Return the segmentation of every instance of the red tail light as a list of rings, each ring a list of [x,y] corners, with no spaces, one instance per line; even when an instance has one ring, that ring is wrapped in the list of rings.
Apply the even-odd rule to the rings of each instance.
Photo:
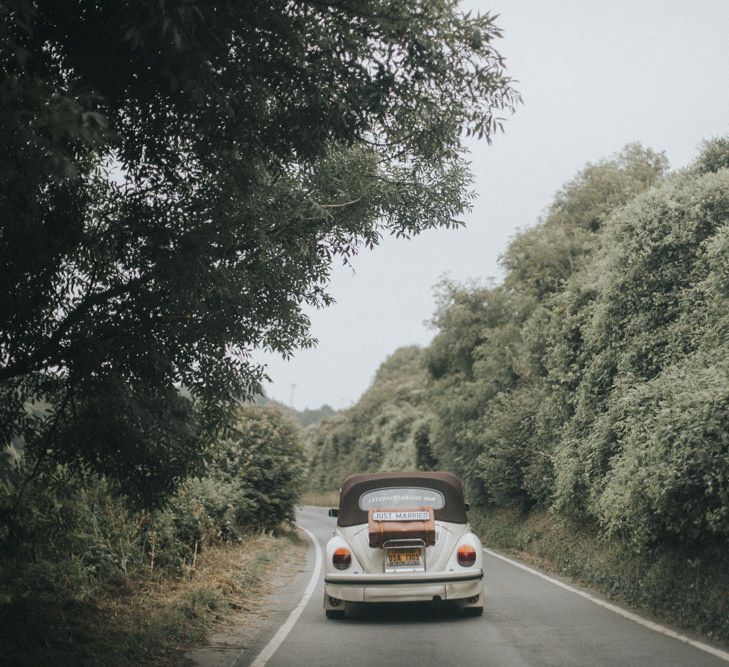
[[[338,569],[343,570],[348,568],[351,564],[351,551],[344,547],[340,547],[334,550],[332,560],[334,566]]]
[[[468,545],[461,545],[457,551],[457,558],[458,562],[461,566],[470,567],[476,562],[477,554],[476,550],[472,546]]]

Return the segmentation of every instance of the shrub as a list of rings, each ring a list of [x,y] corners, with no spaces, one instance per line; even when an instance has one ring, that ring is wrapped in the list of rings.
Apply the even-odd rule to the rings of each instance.
[[[275,409],[240,406],[234,433],[215,444],[208,466],[200,477],[187,479],[163,507],[143,511],[99,474],[59,465],[38,473],[33,480],[30,462],[17,453],[3,459],[0,469],[0,594],[16,599],[39,595],[54,595],[80,599],[92,597],[104,586],[124,579],[179,574],[191,566],[200,552],[212,544],[243,539],[247,532],[263,529],[271,530],[284,521],[292,521],[302,477],[303,455],[295,427]]]
[[[209,476],[217,482],[229,485],[233,490],[235,504],[234,515],[238,524],[251,526],[260,529],[271,530],[283,522],[294,521],[295,506],[303,486],[304,470],[304,455],[295,424],[277,408],[241,405],[238,410],[237,418],[227,438],[220,442],[214,454]]]

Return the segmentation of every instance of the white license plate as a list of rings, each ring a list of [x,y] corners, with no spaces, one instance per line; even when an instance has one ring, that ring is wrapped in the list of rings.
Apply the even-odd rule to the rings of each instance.
[[[404,547],[392,548],[386,548],[385,565],[385,570],[390,572],[401,571],[422,571],[424,568],[422,547]]]
[[[426,511],[375,511],[373,514],[373,521],[427,521],[430,517],[430,513]]]
[[[408,549],[402,548],[404,549],[388,549],[388,565],[393,566],[410,566],[419,565],[421,560],[421,550],[418,548]]]

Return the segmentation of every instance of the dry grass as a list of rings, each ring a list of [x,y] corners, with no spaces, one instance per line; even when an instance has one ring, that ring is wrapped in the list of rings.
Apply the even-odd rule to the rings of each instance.
[[[337,508],[339,504],[339,490],[333,491],[308,491],[303,493],[299,501],[301,505],[306,505]]]
[[[0,631],[4,664],[29,665],[46,664],[103,665],[184,665],[183,652],[190,646],[202,644],[211,630],[219,626],[232,614],[255,607],[260,598],[262,576],[276,561],[277,552],[296,550],[302,559],[305,548],[297,534],[282,537],[250,536],[243,544],[208,549],[201,557],[196,568],[177,578],[143,582],[125,581],[107,590],[95,600],[83,603],[66,600],[27,601],[6,613],[4,627]]]

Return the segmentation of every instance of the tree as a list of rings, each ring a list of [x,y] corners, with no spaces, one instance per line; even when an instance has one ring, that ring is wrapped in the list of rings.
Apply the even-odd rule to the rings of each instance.
[[[562,440],[565,423],[578,423],[574,416],[577,390],[581,387],[589,398],[597,384],[582,379],[585,366],[604,359],[604,349],[591,349],[584,342],[595,315],[591,309],[603,279],[605,246],[620,210],[661,179],[668,166],[663,155],[631,143],[612,158],[588,165],[558,193],[542,221],[514,237],[501,260],[506,269],[503,284],[489,288],[443,284],[434,323],[437,333],[425,354],[430,378],[431,403],[436,416],[432,432],[433,449],[441,463],[459,473],[481,498],[499,505],[550,506],[555,494],[555,451]],[[578,452],[585,451],[583,439],[574,437],[574,447],[560,446],[566,453],[559,472],[562,483],[577,469]],[[626,334],[623,325],[611,328],[618,339]],[[621,293],[630,300],[635,290],[622,288]],[[577,491],[569,497],[581,500],[585,495]],[[588,419],[595,413],[587,409]]]
[[[512,110],[518,99],[492,41],[501,36],[492,16],[459,14],[455,0],[252,0],[248,1],[134,0],[123,2],[64,0],[3,0],[0,4],[0,200],[0,442],[23,438],[26,452],[42,466],[44,459],[81,463],[122,482],[147,502],[170,491],[198,460],[212,434],[224,424],[231,399],[254,394],[263,371],[249,360],[252,348],[265,348],[285,354],[312,343],[302,305],[329,304],[326,286],[332,261],[347,261],[362,246],[374,247],[384,232],[408,237],[430,227],[456,225],[469,201],[469,174],[464,159],[463,134],[489,138],[501,125],[500,110]]]
[[[235,412],[235,419],[228,438],[218,444],[214,456],[211,477],[220,484],[230,484],[235,490],[236,505],[239,515],[238,522],[243,525],[251,525],[258,529],[273,530],[284,521],[294,522],[296,501],[303,485],[304,467],[304,453],[299,440],[299,430],[291,419],[275,406],[264,406],[240,405]]]

